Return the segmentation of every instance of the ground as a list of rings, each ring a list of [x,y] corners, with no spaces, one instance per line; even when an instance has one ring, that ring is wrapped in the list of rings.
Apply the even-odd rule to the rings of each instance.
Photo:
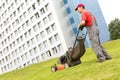
[[[85,55],[82,58],[82,63],[79,65],[69,68],[59,71],[52,73],[54,72],[51,72],[50,68],[54,63],[58,63],[56,62],[58,58],[53,59],[46,61],[31,65],[27,67],[20,69],[7,73],[0,75],[0,80],[120,80],[120,39],[117,40],[111,41],[110,41],[103,44],[103,45],[108,53],[111,55],[112,59],[101,63],[96,62],[96,60],[97,60],[95,55],[91,49],[92,48],[87,48],[86,51]]]

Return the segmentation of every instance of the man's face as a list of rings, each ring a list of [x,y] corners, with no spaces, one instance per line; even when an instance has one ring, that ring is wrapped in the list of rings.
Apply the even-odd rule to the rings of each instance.
[[[82,7],[78,7],[77,10],[79,13],[82,13],[82,9],[84,9]]]

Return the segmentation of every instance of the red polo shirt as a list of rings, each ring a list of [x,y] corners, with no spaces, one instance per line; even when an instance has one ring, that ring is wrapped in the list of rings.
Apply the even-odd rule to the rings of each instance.
[[[92,15],[93,17],[95,22],[96,22],[96,18],[88,11],[86,11],[82,13],[82,20],[86,21],[85,22],[85,26],[88,27],[92,26]]]

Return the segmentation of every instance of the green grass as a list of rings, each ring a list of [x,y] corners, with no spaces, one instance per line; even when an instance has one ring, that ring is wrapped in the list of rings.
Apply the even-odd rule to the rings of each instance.
[[[25,68],[24,68],[7,73],[0,75],[0,80],[120,80],[120,39],[118,40],[110,41],[103,44],[105,48],[108,51],[112,58],[112,60],[109,60],[102,63],[97,63],[96,60],[97,60],[95,55],[91,49],[91,48],[86,49],[86,53],[85,54],[82,58],[82,64],[69,68],[59,71],[53,73],[50,69],[51,65],[55,64],[57,59],[58,58],[47,61],[36,64],[34,64]]]

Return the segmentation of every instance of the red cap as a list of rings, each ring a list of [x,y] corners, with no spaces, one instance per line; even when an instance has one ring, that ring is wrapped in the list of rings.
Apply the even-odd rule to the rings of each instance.
[[[84,4],[78,4],[76,8],[74,9],[77,10],[78,8],[79,7],[84,7]]]

